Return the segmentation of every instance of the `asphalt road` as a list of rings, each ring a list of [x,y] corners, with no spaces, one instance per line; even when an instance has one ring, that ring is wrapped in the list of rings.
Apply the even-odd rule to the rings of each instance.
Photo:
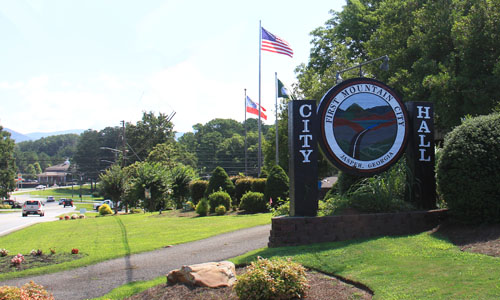
[[[72,300],[89,299],[101,296],[115,288],[130,282],[150,280],[166,274],[171,270],[179,268],[183,265],[188,265],[207,262],[225,260],[259,248],[266,247],[268,242],[271,225],[264,225],[220,235],[202,240],[161,249],[154,251],[131,255],[121,258],[111,260],[89,266],[57,273],[8,280],[0,283],[0,285],[20,286],[32,280],[36,283],[42,285],[50,292],[54,294],[55,299],[66,300]]]
[[[56,202],[50,202],[45,204],[45,216],[41,217],[37,215],[29,215],[26,217],[22,217],[22,214],[20,210],[15,212],[9,213],[4,213],[0,214],[0,236],[5,235],[9,233],[32,225],[38,223],[58,220],[56,217],[62,214],[74,211],[74,206],[73,208],[69,207],[64,208]],[[28,196],[19,195],[15,195],[16,200],[22,203],[26,200]]]

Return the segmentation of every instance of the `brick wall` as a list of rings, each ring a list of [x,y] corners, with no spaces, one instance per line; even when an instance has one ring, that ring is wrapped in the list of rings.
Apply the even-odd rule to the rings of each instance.
[[[419,211],[399,213],[385,213],[348,215],[321,217],[278,217],[272,219],[272,227],[268,245],[270,247],[290,246],[324,242],[328,242],[380,236],[389,236],[414,234],[429,230],[435,227],[446,218],[447,210],[431,210],[429,211]]]

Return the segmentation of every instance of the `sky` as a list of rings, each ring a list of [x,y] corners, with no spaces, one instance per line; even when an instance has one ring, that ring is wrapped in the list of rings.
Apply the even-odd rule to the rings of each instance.
[[[250,1],[228,0],[153,0],[143,1],[115,0],[0,0],[0,125],[23,134],[79,129],[101,130],[106,127],[120,126],[120,121],[135,123],[140,120],[144,111],[169,115],[176,112],[172,120],[176,132],[191,132],[193,124],[204,124],[215,118],[229,118],[242,122],[245,116],[244,92],[254,101],[258,103],[259,71],[259,20],[265,29],[287,41],[295,53],[293,57],[262,51],[261,62],[261,103],[268,113],[266,124],[274,124],[275,86],[275,71],[283,83],[289,87],[296,82],[295,68],[302,63],[307,63],[311,46],[311,31],[323,25],[331,17],[330,10],[340,11],[346,0],[256,0]]]

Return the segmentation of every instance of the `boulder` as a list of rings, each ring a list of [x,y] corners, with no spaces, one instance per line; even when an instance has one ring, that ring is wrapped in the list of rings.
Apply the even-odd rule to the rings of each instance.
[[[172,270],[167,275],[167,282],[169,285],[173,285],[177,283],[184,283],[193,286],[197,286],[215,288],[232,286],[236,280],[236,275],[235,266],[232,262],[226,261],[220,262],[213,262],[198,264],[187,266],[183,266],[179,269]]]

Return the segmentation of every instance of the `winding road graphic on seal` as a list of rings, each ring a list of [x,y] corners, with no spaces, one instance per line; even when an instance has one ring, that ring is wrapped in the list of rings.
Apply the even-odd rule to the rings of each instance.
[[[382,99],[373,95],[365,94],[361,95],[357,94],[350,97],[341,104],[335,115],[333,124],[336,141],[341,149],[348,155],[355,159],[363,161],[369,161],[378,158],[389,150],[393,145],[397,135],[397,122],[395,114],[390,105]]]

